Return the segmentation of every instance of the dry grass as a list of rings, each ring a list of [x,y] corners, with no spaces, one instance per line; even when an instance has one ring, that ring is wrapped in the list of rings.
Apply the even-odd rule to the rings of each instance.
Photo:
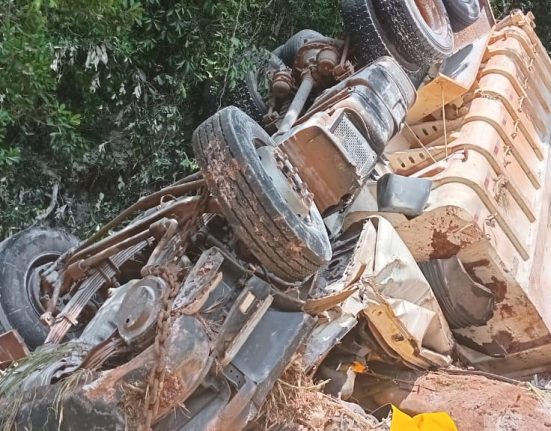
[[[63,403],[66,398],[83,385],[86,384],[92,380],[94,372],[88,369],[79,369],[56,385],[57,386],[53,402],[53,410],[58,423],[58,431],[61,430],[61,424],[63,420]]]
[[[45,368],[69,355],[75,347],[69,343],[49,349],[47,348],[39,349],[33,352],[26,358],[14,364],[0,376],[0,398],[6,402],[2,407],[2,413],[9,412],[4,414],[0,427],[1,431],[16,429],[16,420],[23,400],[29,401],[31,392],[26,393],[20,389],[24,385],[27,378],[34,374],[41,373]],[[91,378],[92,374],[91,370],[78,370],[55,385],[55,392],[53,397],[51,410],[60,426],[63,419],[63,402],[66,396],[71,393]],[[36,397],[36,393],[31,396]]]
[[[17,415],[19,411],[21,404],[23,400],[23,395],[19,395],[11,397],[9,401],[6,405],[2,406],[2,412],[7,413],[3,418],[2,422],[0,422],[0,431],[11,431],[15,428],[17,421]]]
[[[322,392],[325,382],[315,385],[311,378],[302,372],[299,361],[295,360],[277,382],[268,397],[259,416],[258,423],[265,429],[297,429],[297,424],[302,430],[345,431],[354,431],[385,430],[386,425],[378,423],[376,419],[353,410],[344,403]]]
[[[53,349],[40,349],[33,352],[26,358],[15,363],[0,377],[0,397],[8,396],[17,391],[21,386],[27,377],[34,373],[39,372],[52,363],[65,357],[71,351],[71,347],[66,344]]]
[[[139,429],[139,426],[144,416],[144,411],[145,407],[144,402],[145,395],[147,388],[147,383],[144,381],[138,381],[131,383],[125,383],[123,387],[124,394],[122,403],[123,411],[125,412],[126,430],[134,430]]]
[[[69,395],[93,378],[93,372],[90,370],[82,369],[75,372],[54,386],[55,392],[45,396],[53,395],[52,404],[48,411],[48,424],[50,421],[50,414],[53,414],[58,426],[58,430],[62,430],[63,412],[63,403]],[[6,397],[6,402],[2,407],[2,413],[8,413],[3,416],[3,420],[0,424],[0,431],[10,431],[17,429],[18,417],[23,401],[33,403],[36,399],[37,393],[32,389],[27,392],[14,390],[12,394]]]
[[[543,389],[529,383],[528,385],[530,390],[534,393],[540,402],[541,403],[541,407],[548,411],[549,412],[551,412],[551,391],[549,390]]]

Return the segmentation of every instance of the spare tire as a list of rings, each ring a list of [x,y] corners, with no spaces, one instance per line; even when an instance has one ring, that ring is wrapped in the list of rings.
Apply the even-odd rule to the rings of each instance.
[[[247,115],[234,106],[223,109],[200,125],[194,132],[193,145],[197,159],[210,190],[230,225],[238,237],[267,270],[286,280],[297,281],[311,275],[330,259],[332,254],[328,236],[322,219],[314,203],[308,200],[297,190],[296,185],[300,180],[295,173],[285,171],[288,162],[267,133]]]
[[[54,261],[62,254],[79,243],[78,239],[64,231],[39,227],[33,227],[20,232],[4,241],[0,246],[0,331],[17,329],[29,347],[34,348],[42,344],[49,332],[49,327],[39,319],[44,310],[42,302],[38,272],[45,265]],[[75,330],[69,334],[69,338],[75,336]]]
[[[285,67],[283,61],[274,54],[264,49],[259,50],[251,50],[244,53],[253,63],[252,67],[246,72],[242,78],[238,80],[234,87],[228,91],[224,98],[224,106],[236,106],[246,113],[257,122],[260,123],[265,115],[268,111],[268,106],[266,102],[266,98],[269,88],[261,88],[268,85],[270,74]]]
[[[436,60],[444,58],[451,54],[453,47],[453,33],[444,7],[440,0],[434,0],[443,35],[439,37],[424,20],[414,0],[341,0],[341,8],[346,30],[350,38],[352,50],[357,64],[361,67],[369,64],[381,57],[386,56],[394,57],[406,71],[416,86],[419,85],[429,68]],[[435,43],[432,39],[436,39],[439,43]]]
[[[478,0],[443,0],[446,8],[448,12],[453,30],[457,32],[462,30],[469,26],[478,20],[481,12],[480,5]]]

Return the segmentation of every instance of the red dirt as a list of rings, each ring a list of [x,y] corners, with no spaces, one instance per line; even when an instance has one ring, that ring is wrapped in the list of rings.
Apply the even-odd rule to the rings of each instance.
[[[475,375],[452,375],[445,372],[435,372],[426,374],[416,379],[411,390],[398,389],[388,390],[377,397],[378,403],[394,402],[403,410],[411,414],[441,411],[449,413],[456,423],[459,431],[503,431],[526,430],[551,430],[551,411],[549,402],[545,402],[531,389],[526,385],[516,385]]]

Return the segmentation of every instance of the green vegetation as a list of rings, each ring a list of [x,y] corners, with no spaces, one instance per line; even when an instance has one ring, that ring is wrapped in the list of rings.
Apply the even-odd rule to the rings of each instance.
[[[239,53],[253,46],[274,48],[299,29],[312,28],[330,36],[342,33],[338,0],[140,0],[0,0],[0,239],[39,220],[66,227],[82,238],[141,195],[171,182],[195,169],[189,143],[192,130],[204,117],[205,88],[213,81],[229,89],[246,66]],[[501,14],[510,7],[532,7],[545,25],[551,16],[544,0],[523,2],[495,0]]]
[[[520,9],[527,12],[532,11],[536,17],[537,29],[538,34],[547,48],[551,50],[551,34],[548,29],[551,28],[551,16],[550,3],[545,0],[491,0],[496,17],[499,18],[506,14],[513,9]]]

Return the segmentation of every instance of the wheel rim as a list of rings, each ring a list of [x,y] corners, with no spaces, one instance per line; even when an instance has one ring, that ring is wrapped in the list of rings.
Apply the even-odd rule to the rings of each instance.
[[[45,298],[45,293],[42,289],[40,273],[50,264],[56,261],[62,254],[58,252],[46,252],[35,258],[27,268],[25,279],[25,288],[28,300],[32,307],[35,314],[39,319],[46,311],[46,307],[44,303],[49,298]],[[58,298],[56,305],[56,311],[58,312],[63,309],[70,299],[68,294]],[[76,326],[72,326],[68,333],[77,332],[83,328],[85,320],[81,321]]]
[[[46,311],[41,299],[43,295],[40,277],[40,272],[44,267],[53,262],[60,256],[60,253],[50,252],[46,252],[36,257],[28,266],[25,277],[25,288],[28,299],[36,315],[39,317]]]
[[[257,148],[257,153],[264,171],[268,175],[277,191],[281,196],[294,214],[302,221],[307,224],[312,224],[313,220],[312,213],[312,203],[307,197],[308,192],[306,190],[301,193],[297,187],[301,187],[293,177],[298,177],[296,172],[285,172],[281,165],[283,163],[288,162],[284,155],[276,148],[268,146]]]
[[[415,4],[426,25],[435,33],[441,35],[447,33],[448,22],[446,18],[445,11],[438,7],[437,3],[433,0],[415,0]]]

